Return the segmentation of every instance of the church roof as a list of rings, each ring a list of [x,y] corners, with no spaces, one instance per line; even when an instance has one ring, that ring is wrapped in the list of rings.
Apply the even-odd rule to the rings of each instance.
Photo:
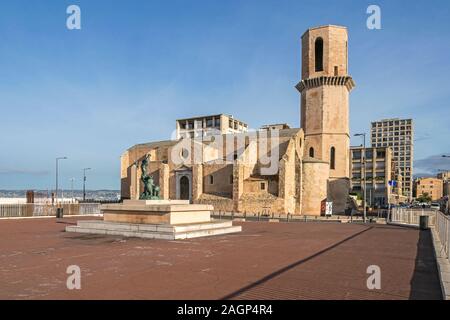
[[[178,143],[180,141],[176,140],[162,140],[164,141],[159,141],[144,143],[135,145],[128,149],[129,150],[131,150],[135,148],[144,147],[150,148],[152,149],[160,147],[170,147]]]

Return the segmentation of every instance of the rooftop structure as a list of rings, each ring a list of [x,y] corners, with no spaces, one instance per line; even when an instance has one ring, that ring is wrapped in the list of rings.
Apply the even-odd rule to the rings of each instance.
[[[176,120],[176,138],[177,140],[183,137],[197,138],[212,135],[232,133],[246,132],[248,129],[248,125],[242,121],[235,119],[232,115],[219,114],[213,115],[195,117]]]

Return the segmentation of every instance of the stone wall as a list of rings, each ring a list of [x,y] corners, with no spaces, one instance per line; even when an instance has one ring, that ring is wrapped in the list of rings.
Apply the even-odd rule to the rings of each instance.
[[[160,168],[160,172],[159,177],[160,177],[159,181],[160,191],[160,197],[165,200],[169,200],[169,174],[170,176],[169,168],[168,164],[162,164]]]
[[[224,196],[231,198],[233,193],[233,165],[224,163],[225,164],[203,164],[203,192],[209,194],[219,195]],[[214,182],[211,185],[211,176]]]
[[[286,212],[284,205],[284,199],[282,198],[276,197],[267,193],[266,194],[258,193],[260,194],[255,193],[253,194],[244,194],[239,201],[239,212],[244,213],[264,213],[268,214],[272,213],[281,214],[285,214]]]
[[[214,211],[217,212],[219,211],[224,212],[233,212],[234,210],[234,203],[233,199],[207,194],[202,194],[198,199],[194,200],[194,203],[199,204],[204,204],[213,205],[214,207]]]
[[[201,196],[204,192],[204,181],[203,179],[205,166],[198,164],[192,167],[192,197],[193,201],[195,201],[201,197]]]
[[[343,178],[339,179],[330,179],[328,185],[328,195],[327,200],[333,202],[333,214],[343,214],[345,211],[347,203],[347,200],[349,196],[350,186],[350,179]]]
[[[328,192],[329,165],[327,162],[309,158],[303,159],[302,200],[302,215],[314,215],[321,216],[321,204],[323,200],[327,200]]]

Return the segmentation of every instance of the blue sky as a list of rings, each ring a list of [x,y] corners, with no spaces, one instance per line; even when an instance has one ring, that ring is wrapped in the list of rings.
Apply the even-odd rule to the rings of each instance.
[[[231,114],[256,128],[265,123],[286,122],[295,127],[299,126],[299,95],[293,87],[300,79],[300,37],[307,28],[327,24],[345,25],[349,30],[349,70],[357,85],[351,96],[351,132],[369,131],[370,121],[393,117],[412,117],[415,121],[416,135],[415,156],[419,161],[415,173],[450,168],[450,161],[444,162],[437,156],[443,153],[450,154],[450,98],[448,75],[450,71],[449,53],[450,49],[450,5],[449,1],[334,1],[197,0],[135,1],[112,0],[66,1],[58,0],[36,1],[0,0],[0,189],[54,188],[54,157],[63,155],[70,158],[61,164],[61,185],[68,189],[71,177],[76,177],[75,188],[81,188],[82,167],[92,167],[89,177],[89,188],[119,189],[119,157],[124,150],[133,144],[169,138],[175,126],[175,118],[215,113]],[[368,4],[378,4],[382,11],[382,30],[367,30],[366,25]],[[80,5],[82,30],[66,29],[66,7],[71,4]]]

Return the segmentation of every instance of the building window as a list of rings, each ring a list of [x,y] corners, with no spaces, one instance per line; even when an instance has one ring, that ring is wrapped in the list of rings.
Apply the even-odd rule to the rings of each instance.
[[[335,66],[334,69],[334,76],[338,76],[338,66]]]
[[[265,184],[263,181],[260,185],[261,190],[265,190]]]
[[[319,38],[316,39],[315,44],[315,71],[318,72],[323,71],[323,39],[319,37]]]
[[[335,147],[331,147],[330,154],[330,169],[334,170],[335,168]]]
[[[182,159],[187,160],[189,157],[189,150],[188,150],[185,148],[183,148],[180,153]]]
[[[209,184],[212,185],[214,184],[214,179],[213,175],[209,175]]]
[[[314,158],[314,148],[312,147],[310,147],[309,152],[309,156],[312,158]]]

